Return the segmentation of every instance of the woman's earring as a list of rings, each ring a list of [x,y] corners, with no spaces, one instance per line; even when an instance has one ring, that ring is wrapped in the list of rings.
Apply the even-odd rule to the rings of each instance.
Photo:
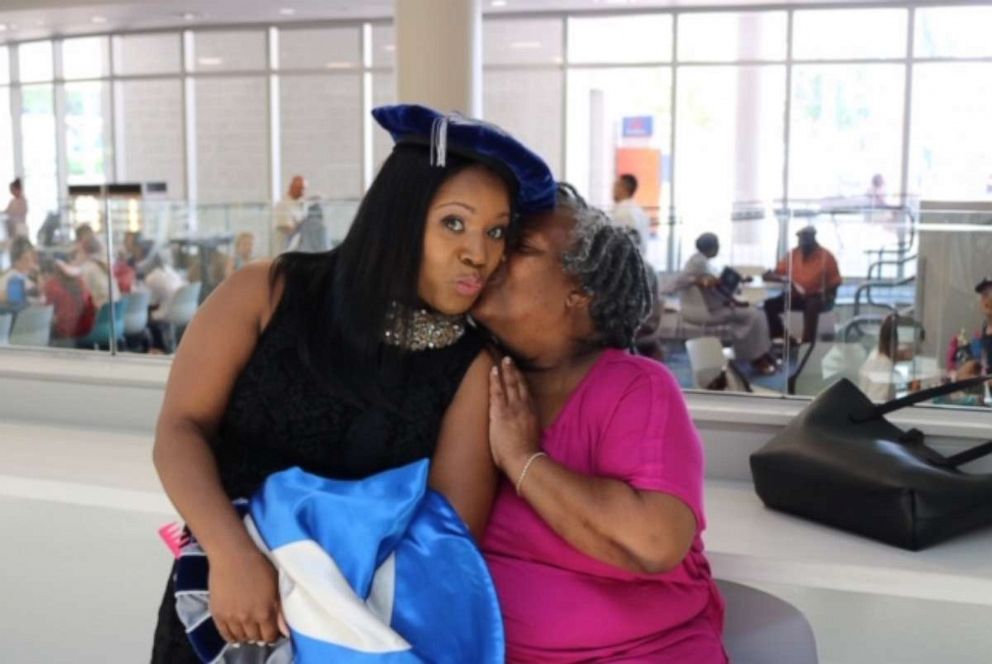
[[[504,263],[507,261],[507,257],[505,253],[502,256],[501,254],[500,263]]]

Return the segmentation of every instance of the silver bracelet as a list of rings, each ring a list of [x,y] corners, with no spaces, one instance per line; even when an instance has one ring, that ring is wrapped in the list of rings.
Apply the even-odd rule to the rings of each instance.
[[[533,454],[529,457],[522,470],[516,483],[515,487],[517,495],[520,497],[521,487],[526,475],[532,463],[538,458],[544,456],[548,455],[542,451]]]

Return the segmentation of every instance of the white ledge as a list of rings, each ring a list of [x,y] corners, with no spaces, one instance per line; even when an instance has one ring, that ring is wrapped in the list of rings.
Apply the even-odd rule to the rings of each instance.
[[[704,539],[715,576],[744,583],[774,583],[816,588],[992,606],[992,528],[986,528],[919,552],[907,551],[765,508],[749,483],[706,480],[706,507],[709,524]]]

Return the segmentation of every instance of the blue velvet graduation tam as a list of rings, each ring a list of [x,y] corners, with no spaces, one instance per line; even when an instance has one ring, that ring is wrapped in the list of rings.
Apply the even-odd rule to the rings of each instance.
[[[445,115],[425,106],[409,104],[376,107],[371,112],[378,124],[390,133],[397,144],[415,144],[429,146],[431,165],[445,166],[447,151],[480,162],[502,173],[517,185],[516,204],[517,211],[524,214],[553,209],[556,198],[556,183],[547,164],[533,152],[496,125],[453,113]]]

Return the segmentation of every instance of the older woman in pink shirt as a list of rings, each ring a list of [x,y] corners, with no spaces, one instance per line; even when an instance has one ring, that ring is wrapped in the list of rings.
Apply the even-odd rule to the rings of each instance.
[[[651,307],[651,290],[647,269],[630,238],[563,184],[556,213],[526,222],[516,247],[472,313],[515,359],[505,358],[491,376],[490,441],[495,462],[504,475],[482,546],[496,583],[506,627],[509,662],[615,662],[722,664],[727,660],[721,641],[723,603],[712,581],[701,538],[705,523],[702,501],[703,460],[700,441],[675,380],[661,364],[628,353],[636,329]]]

